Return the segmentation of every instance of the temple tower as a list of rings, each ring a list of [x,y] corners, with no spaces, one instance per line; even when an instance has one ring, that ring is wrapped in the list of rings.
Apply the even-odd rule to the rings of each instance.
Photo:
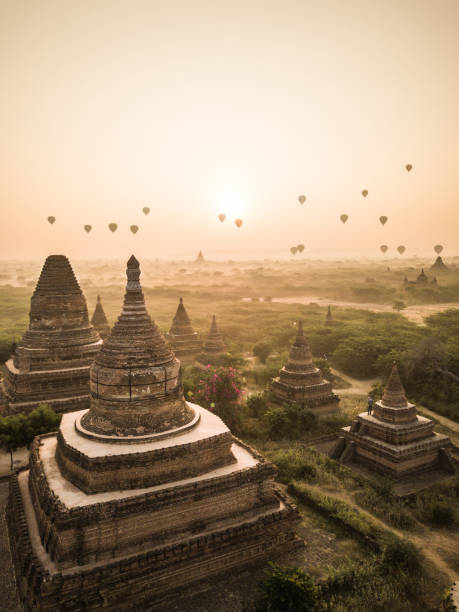
[[[91,368],[91,409],[63,415],[58,433],[38,436],[31,447],[30,469],[12,477],[7,515],[12,553],[22,602],[27,611],[156,609],[157,604],[181,588],[189,590],[191,584],[266,557],[295,541],[294,527],[298,519],[297,511],[273,485],[274,469],[262,456],[232,437],[231,432],[215,414],[183,398],[179,363],[147,312],[139,280],[140,270],[137,260],[132,256],[127,267],[127,284],[122,313]]]
[[[224,352],[226,348],[221,334],[217,326],[216,320],[216,316],[213,314],[211,325],[206,339],[204,343],[203,348],[204,353],[211,354],[218,354]]]
[[[436,273],[449,272],[449,268],[445,265],[441,256],[437,256],[437,257],[434,263],[431,267],[430,269],[431,271]]]
[[[331,326],[334,325],[334,320],[332,314],[330,305],[329,304],[327,311],[325,322],[326,327],[327,326]]]
[[[323,379],[321,370],[313,365],[311,351],[303,332],[302,321],[298,321],[297,335],[289,356],[287,363],[279,372],[279,376],[273,379],[271,385],[271,392],[276,401],[285,402],[294,402],[307,407],[317,414],[329,413],[337,409],[339,402],[339,397],[333,393],[331,383]]]
[[[91,323],[97,331],[102,339],[103,341],[107,338],[110,333],[110,327],[102,305],[100,296],[97,296],[97,301],[96,305],[91,321]]]
[[[205,259],[201,250],[200,250],[196,258],[195,263],[205,263]]]
[[[179,304],[169,332],[166,337],[170,343],[172,349],[178,358],[183,362],[189,362],[194,360],[201,350],[202,343],[198,333],[194,331],[184,305],[182,296],[180,297]]]
[[[58,412],[65,412],[89,407],[89,367],[100,349],[102,342],[97,332],[89,322],[86,301],[67,258],[62,255],[51,255],[46,259],[34,292],[32,296],[29,316],[30,324],[22,339],[18,344],[13,355],[4,365],[3,393],[8,405],[6,413],[29,412],[41,403],[46,403]]]
[[[413,476],[423,471],[442,467],[451,472],[455,472],[455,463],[449,452],[450,443],[447,436],[433,432],[434,423],[430,419],[417,415],[415,404],[408,403],[396,364],[394,364],[384,392],[383,398],[375,404],[373,414],[363,413],[359,414],[351,426],[342,429],[343,435],[338,441],[335,448],[331,453],[332,457],[341,461],[361,463],[380,473],[384,473],[396,479]]]

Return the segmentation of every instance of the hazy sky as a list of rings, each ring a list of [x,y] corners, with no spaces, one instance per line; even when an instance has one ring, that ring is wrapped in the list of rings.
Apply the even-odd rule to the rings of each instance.
[[[286,250],[293,244],[305,243],[306,252],[375,250],[384,242],[392,248],[405,243],[408,253],[432,252],[433,244],[445,243],[445,255],[459,252],[459,0],[225,0],[149,0],[1,0],[0,5],[0,217],[1,223],[0,258],[44,257],[50,252],[62,252],[72,257],[124,256],[133,251],[140,257],[165,257],[197,252]],[[139,233],[132,237],[128,228],[133,222],[140,225]],[[295,198],[302,192],[309,198],[302,208]],[[390,218],[384,229],[377,220],[384,213]],[[111,235],[107,223],[118,222],[119,230]],[[238,231],[233,222],[239,215],[245,223]],[[58,217],[52,228],[45,219],[49,214]],[[346,226],[338,221],[341,213],[350,215]],[[85,223],[94,225],[89,236],[82,230]],[[216,218],[221,211],[228,215],[223,225]],[[152,209],[146,218],[141,211],[144,205]],[[370,194],[365,200],[359,192],[366,187]],[[411,174],[404,170],[405,163],[413,163]]]

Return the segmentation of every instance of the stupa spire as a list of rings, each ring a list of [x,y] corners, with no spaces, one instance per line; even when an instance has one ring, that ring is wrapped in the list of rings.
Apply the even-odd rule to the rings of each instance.
[[[184,305],[183,298],[180,297],[178,307],[172,323],[171,328],[167,336],[173,350],[180,360],[193,360],[201,350],[201,341],[199,335],[194,330]]]
[[[98,332],[102,339],[105,339],[110,333],[110,327],[102,305],[100,295],[98,295],[96,305],[91,321],[91,323]]]
[[[174,317],[173,322],[171,329],[171,332],[175,331],[175,329],[184,325],[190,325],[190,320],[184,305],[182,296],[179,299],[179,304],[176,313]]]
[[[385,406],[397,408],[397,407],[404,408],[408,406],[408,402],[406,397],[404,388],[401,382],[397,366],[394,361],[393,367],[384,391],[382,402]]]
[[[83,426],[94,433],[121,436],[147,435],[180,426],[190,421],[194,417],[183,398],[179,361],[175,357],[157,326],[151,319],[147,311],[140,281],[140,265],[135,257],[131,255],[126,268],[127,282],[122,311],[91,368],[91,409],[82,420]]]
[[[314,369],[312,362],[312,354],[306,338],[304,334],[302,321],[300,319],[297,324],[297,334],[294,342],[291,348],[289,356],[289,360],[286,367],[295,364],[294,368],[298,370],[298,363],[301,363],[302,367],[305,371]]]
[[[325,321],[325,325],[332,325],[333,323],[333,318],[330,305],[328,305],[327,313]]]
[[[213,315],[210,327],[209,332],[203,346],[203,351],[205,359],[209,360],[212,356],[216,355],[225,351],[225,345],[221,334],[218,328],[215,315]]]

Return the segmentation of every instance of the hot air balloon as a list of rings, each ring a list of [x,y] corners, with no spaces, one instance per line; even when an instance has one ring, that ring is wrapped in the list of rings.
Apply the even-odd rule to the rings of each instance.
[[[136,234],[138,232],[139,228],[137,225],[132,225],[131,224],[130,229],[133,234]]]
[[[148,215],[150,211],[150,208],[148,207],[143,207],[143,209],[142,210],[145,215]]]
[[[298,246],[297,244],[297,249],[299,253],[302,253],[304,250],[305,246],[303,244],[299,244]]]
[[[407,164],[405,167],[406,171],[409,172],[410,172],[412,168],[412,164]]]
[[[92,226],[90,225],[84,225],[84,230],[88,233],[92,230]]]
[[[380,223],[384,226],[387,221],[388,221],[388,217],[386,216],[381,216],[379,219]]]
[[[361,193],[364,198],[367,197],[368,193],[368,190],[367,189],[363,189]]]
[[[405,253],[406,247],[402,245],[397,247],[397,251],[402,255],[403,255],[404,251]]]
[[[54,216],[48,216],[47,221],[48,219],[48,221],[51,225],[55,223],[56,219]]]
[[[117,230],[118,226],[116,223],[110,223],[108,226],[111,232],[113,233]]]
[[[226,218],[226,215],[222,213],[221,212],[218,216],[218,219],[223,223]]]
[[[344,224],[346,223],[348,219],[348,215],[346,214],[342,214],[340,217],[341,222]]]
[[[443,248],[443,246],[441,245],[435,245],[434,247],[434,251],[438,254],[440,254],[442,252]]]
[[[240,228],[243,222],[241,219],[236,219],[234,222],[238,228]]]
[[[388,248],[388,246],[386,245],[381,245],[380,248],[381,251],[384,255],[387,252]]]
[[[297,247],[296,246],[292,246],[290,249],[291,253],[294,255],[295,255],[297,251]]]
[[[301,195],[299,196],[298,197],[298,201],[299,201],[302,206],[306,200],[306,196],[305,195]]]

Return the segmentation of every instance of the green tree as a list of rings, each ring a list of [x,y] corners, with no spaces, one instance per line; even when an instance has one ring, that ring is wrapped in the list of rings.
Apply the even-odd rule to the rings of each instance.
[[[265,341],[261,341],[255,344],[253,348],[253,352],[254,356],[258,358],[260,362],[264,364],[272,351],[272,345]]]
[[[41,404],[28,415],[26,419],[26,426],[25,437],[27,445],[31,443],[35,436],[57,430],[59,426],[61,418],[61,415],[57,414],[48,404]]]
[[[0,448],[9,453],[10,455],[11,467],[11,471],[13,471],[13,453],[19,448],[27,444],[27,416],[21,413],[0,418]]]

